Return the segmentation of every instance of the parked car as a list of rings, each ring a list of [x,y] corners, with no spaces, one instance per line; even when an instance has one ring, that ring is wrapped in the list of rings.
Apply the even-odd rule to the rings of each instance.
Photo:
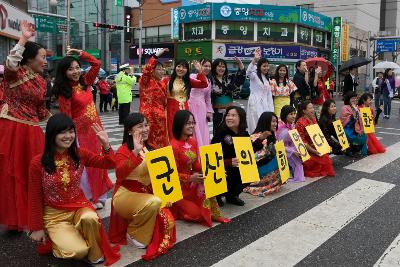
[[[132,90],[132,94],[135,96],[139,96],[139,85],[138,83],[140,78],[142,74],[143,73],[132,73],[131,76],[134,75],[136,78],[136,83],[133,85]],[[107,75],[106,80],[107,82],[112,83],[115,81],[115,76],[116,78],[117,74],[113,74],[108,76]]]

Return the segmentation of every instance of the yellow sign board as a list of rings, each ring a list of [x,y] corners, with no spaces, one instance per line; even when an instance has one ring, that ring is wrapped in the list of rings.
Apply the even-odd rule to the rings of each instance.
[[[328,143],[320,128],[318,124],[314,124],[306,127],[306,129],[314,145],[316,150],[322,155],[326,154],[331,152],[331,148]]]
[[[274,145],[275,147],[276,153],[276,157],[280,174],[282,184],[286,182],[291,176],[288,160],[286,152],[283,141],[279,141]]]
[[[350,147],[348,140],[344,131],[343,125],[342,124],[340,120],[337,120],[333,122],[333,125],[337,136],[339,140],[338,140],[342,148],[342,152],[343,151]]]
[[[295,146],[297,151],[300,155],[303,162],[307,161],[311,157],[297,130],[298,129],[293,129],[289,131],[288,130],[289,135],[291,138]]]
[[[236,154],[236,158],[238,159],[239,164],[239,168],[241,179],[243,183],[248,183],[255,182],[260,180],[258,170],[252,145],[250,137],[233,137],[233,141]]]
[[[364,131],[366,134],[371,133],[375,133],[374,120],[371,110],[369,107],[363,107],[365,108],[360,108],[360,110],[362,121],[364,127]]]
[[[163,201],[161,207],[164,207],[167,202],[173,203],[182,199],[183,198],[181,188],[179,177],[174,156],[172,146],[162,148],[146,153],[146,164],[147,164],[151,180],[152,187],[154,195],[158,197]]]
[[[204,184],[206,197],[207,199],[227,192],[227,186],[223,155],[221,143],[211,144],[213,145],[202,146],[199,148],[200,152],[200,156],[203,174],[205,178]]]
[[[342,33],[341,52],[341,60],[344,61],[348,61],[349,59],[350,52],[349,41],[349,24],[343,23],[342,26]]]

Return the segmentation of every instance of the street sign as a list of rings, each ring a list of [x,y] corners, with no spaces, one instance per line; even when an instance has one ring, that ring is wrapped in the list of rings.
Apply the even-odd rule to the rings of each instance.
[[[341,46],[341,40],[342,22],[342,18],[340,17],[336,17],[333,19],[332,38],[332,64],[335,66],[339,65],[341,60],[340,56]]]
[[[376,52],[378,53],[389,52],[393,52],[398,51],[398,50],[400,47],[400,39],[380,39],[382,40],[377,40],[376,45]]]
[[[65,18],[61,18],[49,16],[38,15],[34,14],[33,16],[34,18],[36,31],[39,32],[58,33],[62,33],[67,31],[66,23],[66,19]],[[71,23],[71,32],[73,32],[73,23]]]

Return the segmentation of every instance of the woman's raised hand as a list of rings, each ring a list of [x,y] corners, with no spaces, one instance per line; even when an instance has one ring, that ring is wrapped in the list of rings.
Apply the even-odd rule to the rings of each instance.
[[[110,149],[110,147],[108,135],[107,133],[99,124],[95,123],[90,127],[94,130],[98,139],[102,145],[105,151],[106,150]]]
[[[162,48],[158,50],[155,55],[158,57],[159,57],[164,53],[169,51],[169,48]]]
[[[82,52],[82,50],[71,48],[69,47],[71,46],[67,46],[67,56],[73,56],[71,55],[76,54],[80,56]]]
[[[244,65],[240,59],[241,58],[239,58],[235,56],[234,59],[236,63],[237,64],[238,64],[240,70],[243,70],[244,69]]]
[[[202,67],[199,61],[195,60],[194,61],[193,59],[192,64],[196,70],[198,72],[196,73],[201,73],[202,71]]]
[[[138,131],[134,131],[132,135],[133,143],[134,147],[134,151],[133,151],[137,156],[143,148],[144,147],[144,143],[142,134]]]
[[[26,39],[26,41],[28,40],[35,35],[35,29],[33,24],[29,23],[25,20],[23,20],[20,24],[20,28],[22,35],[22,37]]]

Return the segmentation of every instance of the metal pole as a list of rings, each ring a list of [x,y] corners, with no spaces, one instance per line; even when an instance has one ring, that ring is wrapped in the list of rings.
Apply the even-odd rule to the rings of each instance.
[[[371,71],[372,69],[369,63],[366,67],[366,71],[365,88],[364,92],[365,90],[367,93],[369,87],[368,87],[370,83],[371,77]],[[366,54],[366,58],[369,59],[371,58],[371,39],[370,41],[371,35],[371,31],[368,31],[367,48]]]
[[[71,0],[67,0],[66,3],[67,3],[66,12],[67,12],[66,17],[67,15],[66,24],[66,28],[67,26],[66,33],[66,47],[68,48],[70,45],[70,39],[71,41],[70,35],[71,35],[70,31],[71,17],[70,10]]]
[[[141,68],[142,62],[142,36],[143,18],[143,9],[142,4],[143,6],[143,1],[141,2],[139,2],[139,64],[138,64],[140,69]]]

